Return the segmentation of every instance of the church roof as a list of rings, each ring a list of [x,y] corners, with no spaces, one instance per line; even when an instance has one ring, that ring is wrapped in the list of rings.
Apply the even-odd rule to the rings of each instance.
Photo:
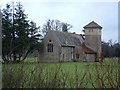
[[[91,22],[82,28],[98,28],[102,29],[102,27],[95,22],[93,21]]]
[[[52,30],[48,32],[51,32],[52,35],[56,40],[62,47],[74,47],[79,48],[77,49],[84,48],[82,49],[86,52],[93,53],[95,52],[90,48],[84,44],[84,39],[81,34],[70,33],[68,32],[55,31]]]
[[[91,54],[89,53],[95,54],[97,53],[85,44],[84,43],[81,45],[83,49],[85,52],[86,53]]]
[[[81,35],[77,34],[70,33],[66,32],[56,31],[51,31],[51,32],[61,45],[62,46],[74,46],[82,44],[84,41],[83,37]]]

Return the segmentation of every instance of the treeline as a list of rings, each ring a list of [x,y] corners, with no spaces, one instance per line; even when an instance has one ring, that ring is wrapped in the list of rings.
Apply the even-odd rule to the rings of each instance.
[[[104,57],[120,57],[120,43],[113,43],[112,40],[107,41],[109,42],[102,41],[102,53]]]

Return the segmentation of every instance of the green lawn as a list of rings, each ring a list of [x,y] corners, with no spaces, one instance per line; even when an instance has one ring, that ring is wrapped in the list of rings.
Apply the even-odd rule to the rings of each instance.
[[[59,63],[55,62],[47,63],[37,63],[34,58],[27,58],[25,61],[25,63],[15,64],[3,64],[3,87],[12,88],[16,87],[19,88],[109,88],[117,87],[118,79],[118,68],[119,66],[116,59],[105,59],[104,62],[65,62]],[[30,64],[29,62],[30,60]]]

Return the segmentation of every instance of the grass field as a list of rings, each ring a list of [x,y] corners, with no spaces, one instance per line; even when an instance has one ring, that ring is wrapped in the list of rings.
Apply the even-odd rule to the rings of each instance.
[[[3,64],[3,88],[114,88],[119,87],[118,84],[118,69],[119,65],[116,59],[105,59],[104,62],[65,62],[59,63],[55,62],[47,63],[39,63],[35,62],[34,58],[27,58],[25,62],[26,63],[14,64]],[[30,60],[30,64],[29,62]]]

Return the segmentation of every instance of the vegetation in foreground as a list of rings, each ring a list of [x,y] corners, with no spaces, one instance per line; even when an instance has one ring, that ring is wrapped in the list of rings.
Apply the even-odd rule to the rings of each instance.
[[[73,62],[55,63],[35,63],[37,62],[29,63],[11,64],[3,64],[3,88],[118,88],[120,87],[118,84],[118,67],[119,67],[116,59],[107,59],[103,61],[105,62]]]

